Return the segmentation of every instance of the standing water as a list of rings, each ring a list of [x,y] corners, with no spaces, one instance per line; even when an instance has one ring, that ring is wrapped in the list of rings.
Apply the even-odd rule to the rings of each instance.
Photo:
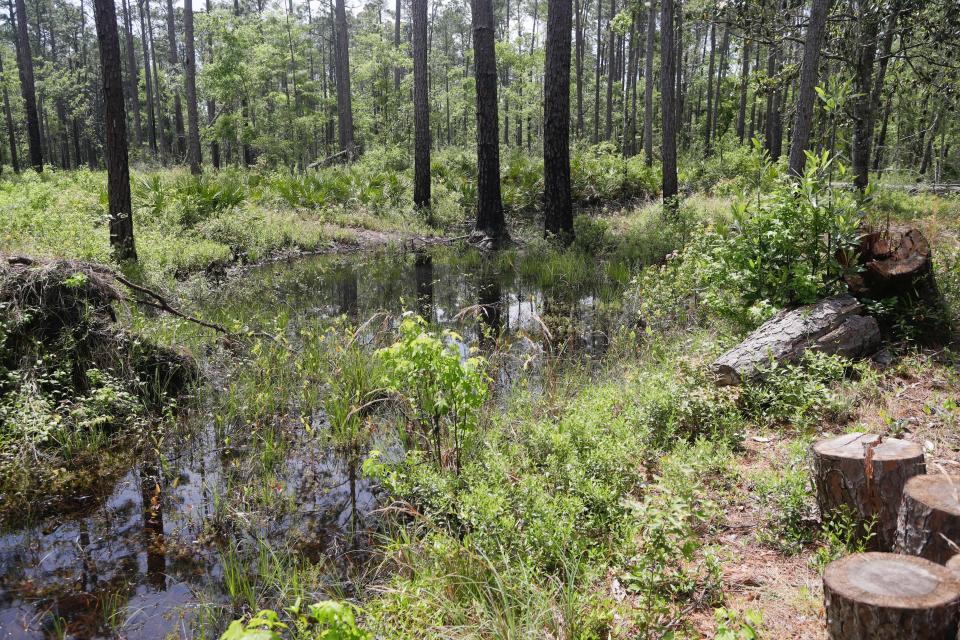
[[[369,554],[379,497],[376,488],[363,478],[352,461],[339,455],[315,434],[325,426],[321,415],[285,430],[281,446],[268,430],[251,444],[232,442],[217,429],[214,416],[193,410],[180,418],[183,433],[170,435],[124,475],[105,499],[89,496],[77,514],[51,517],[23,528],[9,522],[0,540],[0,638],[168,638],[217,637],[224,621],[255,605],[258,592],[282,589],[283,575],[305,570],[321,590],[350,596]],[[463,350],[476,345],[489,354],[517,352],[524,363],[551,355],[582,359],[602,356],[621,311],[622,286],[586,258],[572,254],[527,256],[508,252],[493,259],[469,250],[435,249],[430,251],[307,258],[254,268],[227,284],[210,286],[202,295],[201,315],[212,319],[241,318],[251,325],[284,313],[293,327],[299,321],[345,317],[358,324],[380,312],[388,319],[413,310],[433,324],[458,332]],[[498,391],[507,391],[520,369],[502,364],[493,371]],[[226,382],[212,376],[200,393],[217,394]],[[263,513],[244,505],[275,504]],[[225,495],[241,495],[241,501],[227,502]],[[236,522],[245,523],[245,534],[236,531]],[[374,442],[383,450],[396,445]]]

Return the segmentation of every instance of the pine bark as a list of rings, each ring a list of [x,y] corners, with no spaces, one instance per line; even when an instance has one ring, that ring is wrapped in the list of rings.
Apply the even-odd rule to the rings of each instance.
[[[174,108],[174,123],[176,139],[176,154],[182,158],[186,152],[186,137],[181,96],[177,83],[174,81],[173,86]],[[170,67],[175,76],[179,76],[179,57],[175,24],[175,15],[172,0],[167,0],[167,12],[166,16],[169,51],[168,56]]]
[[[199,118],[196,85],[196,60],[194,27],[193,4],[192,0],[184,0],[184,22],[185,56],[184,64],[185,92],[187,103],[187,123],[188,127],[187,158],[191,173],[198,176],[201,172],[201,152],[199,128]]]
[[[651,167],[653,163],[653,127],[654,105],[653,99],[654,89],[654,73],[653,68],[656,37],[656,0],[650,0],[650,5],[648,11],[648,20],[647,27],[644,78],[645,83],[644,98],[644,112],[643,139],[645,164]]]
[[[145,94],[147,106],[147,123],[149,145],[154,157],[158,154],[157,127],[150,58],[150,50],[148,46],[147,29],[147,22],[145,16],[145,12],[150,10],[146,0],[138,0],[139,14],[141,30],[141,42],[143,50],[145,83]]]
[[[957,636],[957,627],[960,616],[960,585],[951,570],[921,558],[887,553],[863,553],[847,556],[828,565],[823,576],[824,594],[828,635],[833,640],[954,640]]]
[[[143,136],[139,95],[138,67],[136,61],[133,38],[132,23],[129,0],[122,0],[122,6],[125,41],[125,51],[127,67],[127,91],[133,118],[134,145],[139,148],[143,143]]]
[[[507,237],[501,194],[499,159],[499,143],[497,77],[493,9],[491,0],[471,0],[474,53],[474,72],[476,83],[476,120],[478,180],[477,187],[477,213],[474,237],[478,239],[484,237],[490,241],[480,240],[484,244],[499,246]]]
[[[853,133],[851,146],[852,164],[855,188],[864,191],[869,183],[869,167],[874,117],[874,108],[872,91],[879,25],[879,18],[875,8],[869,0],[854,0],[854,9],[858,17],[858,35],[854,69],[854,94],[850,100],[853,120]]]
[[[664,202],[667,203],[678,194],[676,130],[677,108],[675,99],[676,55],[674,48],[674,0],[663,0],[661,14],[661,103],[662,125],[662,152],[663,176],[662,193]]]
[[[105,152],[108,177],[108,202],[110,239],[115,257],[119,262],[136,261],[136,255],[133,227],[123,81],[121,67],[121,56],[114,0],[94,0],[96,30],[99,43],[104,108]]]
[[[344,0],[336,0],[335,9],[336,31],[336,74],[338,117],[338,128],[340,151],[345,154],[348,161],[353,160],[355,153],[355,144],[352,105],[349,53],[349,41],[348,26]]]
[[[7,130],[10,155],[11,167],[15,173],[19,173],[20,169],[16,139],[16,133],[10,104],[8,91],[6,83],[3,83],[2,93],[5,122]],[[0,56],[0,78],[4,75],[2,55]]]
[[[895,547],[898,515],[905,484],[913,477],[924,473],[925,467],[923,448],[917,443],[859,433],[852,433],[816,442],[812,448],[813,477],[819,507],[824,520],[843,511],[854,517],[863,534],[872,523],[874,535],[869,542],[873,549],[886,551]]]
[[[616,15],[616,0],[611,0],[610,9],[610,13],[607,24],[608,42],[608,51],[606,64],[607,78],[606,86],[605,121],[604,140],[610,141],[612,137],[613,121],[613,86],[615,79],[615,48],[616,38],[611,28],[612,20]]]
[[[413,40],[414,104],[415,147],[414,164],[414,205],[419,208],[429,208],[431,203],[430,159],[431,140],[430,136],[427,55],[427,0],[412,0]]]
[[[210,151],[211,164],[215,169],[219,169],[221,164],[220,151],[220,146],[215,136],[211,136]],[[212,127],[214,123],[216,115],[216,103],[212,98],[208,98],[206,102],[207,121],[208,126]],[[206,43],[206,57],[208,62],[212,63],[214,58],[213,49],[213,42],[212,35],[208,35]],[[207,16],[211,16],[211,0],[206,0],[206,10]]]
[[[789,171],[796,176],[802,175],[805,167],[807,149],[811,133],[818,78],[819,60],[827,19],[833,0],[813,0],[804,45],[804,55],[800,77],[799,92],[796,102],[796,116],[792,136],[789,157]]]
[[[43,168],[43,153],[39,114],[37,104],[35,86],[33,62],[27,24],[27,15],[24,0],[16,0],[15,18],[11,0],[10,18],[13,23],[20,81],[27,127],[28,146],[30,157],[30,164],[35,171],[42,172]]]
[[[899,553],[922,557],[933,562],[943,564],[957,555],[960,544],[960,477],[938,473],[914,476],[906,484],[898,517],[897,534],[894,550]]]
[[[572,17],[571,0],[549,0],[546,39],[544,120],[544,167],[545,233],[568,243],[573,237],[573,225],[569,149],[569,122],[571,25]]]
[[[711,145],[712,141],[713,123],[712,124],[713,111],[715,62],[716,46],[716,22],[711,22],[709,35],[710,41],[710,46],[707,85],[706,106],[706,120],[704,126],[704,149],[707,156],[711,155],[712,151]]]
[[[737,123],[737,134],[740,145],[744,143],[746,128],[746,109],[748,93],[748,84],[750,72],[750,56],[751,42],[745,36],[744,41],[741,61],[740,84],[740,89]]]

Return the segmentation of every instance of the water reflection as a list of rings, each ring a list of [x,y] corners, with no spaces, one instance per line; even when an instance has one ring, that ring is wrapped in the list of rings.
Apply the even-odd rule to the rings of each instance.
[[[240,536],[283,546],[314,562],[356,557],[353,552],[369,534],[370,515],[378,505],[377,489],[358,472],[360,455],[333,451],[316,434],[327,427],[321,415],[308,426],[293,427],[285,457],[269,475],[251,467],[252,452],[263,446],[246,424],[228,430],[202,415],[189,418],[193,434],[182,442],[171,439],[160,452],[128,472],[104,502],[84,514],[0,534],[0,638],[46,638],[66,624],[73,638],[120,637],[151,639],[192,636],[191,628],[208,603],[225,603],[221,545]],[[293,324],[304,318],[347,316],[359,322],[382,310],[393,315],[412,308],[431,322],[458,330],[466,342],[498,354],[497,382],[507,388],[519,374],[501,361],[512,358],[526,365],[545,350],[589,356],[602,354],[610,328],[616,321],[616,290],[602,298],[590,287],[542,286],[534,269],[477,253],[435,250],[382,256],[320,257],[259,268],[239,280],[205,293],[203,313],[214,319],[237,315],[252,326],[269,323],[284,309]],[[223,530],[223,493],[240,490],[270,498],[273,511],[243,532]],[[390,443],[374,442],[376,449],[387,450]],[[228,381],[212,380],[215,388]]]

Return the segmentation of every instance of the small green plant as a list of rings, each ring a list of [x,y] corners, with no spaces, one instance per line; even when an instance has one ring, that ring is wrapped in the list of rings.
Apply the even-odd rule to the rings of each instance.
[[[791,447],[786,463],[780,469],[762,473],[754,481],[754,494],[765,514],[762,525],[757,530],[757,536],[761,543],[788,554],[796,554],[816,540],[817,530],[814,517],[815,509],[811,484],[805,457],[805,442],[801,442]]]
[[[321,601],[303,608],[299,598],[295,604],[285,610],[292,616],[290,624],[282,622],[278,614],[271,610],[262,610],[247,620],[234,620],[221,636],[219,640],[282,640],[286,637],[310,638],[316,640],[365,640],[371,637],[357,626],[354,607],[348,603],[333,601]]]
[[[867,551],[871,540],[875,537],[876,518],[865,523],[848,509],[842,509],[828,516],[824,521],[821,534],[822,544],[817,550],[811,562],[815,567],[821,570],[828,564],[847,555]]]
[[[759,630],[762,624],[762,615],[760,611],[750,609],[742,612],[720,607],[713,610],[717,626],[714,640],[760,640]]]
[[[488,384],[483,359],[475,356],[463,359],[456,345],[460,337],[448,331],[437,337],[430,332],[424,320],[418,317],[406,317],[400,327],[400,339],[394,344],[378,352],[384,368],[384,379],[387,390],[398,396],[405,417],[407,445],[413,445],[418,438],[431,454],[439,467],[444,467],[444,443],[448,443],[453,459],[453,467],[459,474],[462,464],[461,455],[465,439],[479,424],[479,411],[487,395]]]

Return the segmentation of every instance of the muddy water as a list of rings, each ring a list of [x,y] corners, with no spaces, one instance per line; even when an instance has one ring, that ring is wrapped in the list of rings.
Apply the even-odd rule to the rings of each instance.
[[[307,559],[324,581],[349,591],[350,565],[363,562],[362,549],[374,526],[378,494],[351,464],[324,446],[315,433],[324,426],[320,416],[309,426],[288,430],[282,447],[267,441],[227,442],[212,416],[201,413],[185,417],[184,433],[161,444],[155,459],[141,461],[119,481],[107,500],[70,519],[57,518],[0,536],[0,638],[168,638],[217,637],[223,622],[239,612],[236,591],[231,599],[228,576],[238,564],[253,575],[257,547],[288,550],[292,557]],[[443,251],[311,258],[256,268],[231,283],[213,283],[204,294],[205,316],[244,316],[252,325],[283,313],[294,323],[305,317],[335,318],[345,314],[357,323],[379,312],[396,315],[412,309],[435,324],[456,329],[464,344],[517,355],[513,362],[528,363],[551,356],[597,358],[605,351],[610,330],[619,319],[619,289],[595,269],[558,275],[518,256],[494,261],[471,252]],[[225,523],[245,520],[244,502],[225,504],[228,493],[275,505],[264,513],[248,514],[251,521],[242,536]],[[267,473],[253,469],[254,449],[278,446],[277,459]],[[499,366],[495,375],[502,392],[518,377],[519,367]],[[208,393],[214,393],[219,381],[212,379]]]

